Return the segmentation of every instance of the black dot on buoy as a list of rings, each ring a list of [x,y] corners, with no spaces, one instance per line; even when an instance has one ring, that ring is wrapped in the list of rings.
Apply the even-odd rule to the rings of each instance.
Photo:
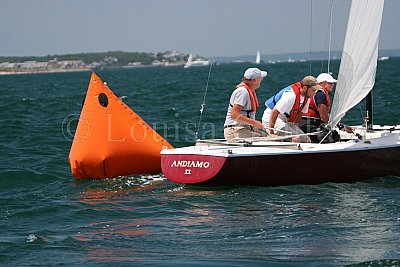
[[[98,97],[99,103],[101,106],[106,107],[108,106],[108,98],[104,93],[100,93]]]

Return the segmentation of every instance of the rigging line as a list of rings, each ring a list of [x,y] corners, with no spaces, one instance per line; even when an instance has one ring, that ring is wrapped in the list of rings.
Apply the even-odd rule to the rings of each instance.
[[[333,16],[333,1],[335,0],[331,0],[330,16],[329,19],[326,37],[325,42],[325,50],[328,43],[328,52],[327,69],[327,73],[330,73],[330,69],[331,53],[331,46],[332,28],[333,22],[332,24]],[[324,67],[324,60],[322,60],[321,65],[321,69],[320,73],[325,72],[323,71]]]
[[[332,131],[328,131],[330,132],[326,132],[328,133],[323,137],[319,143],[320,144],[322,144],[325,139],[334,132]],[[322,132],[321,130],[320,132]]]
[[[331,52],[331,45],[332,29],[333,12],[333,0],[331,1],[331,5],[330,17],[329,28],[329,41],[328,56],[328,60],[327,73],[330,73],[330,68]]]
[[[312,33],[313,17],[312,19],[313,15],[313,0],[310,0],[310,8],[311,12],[310,21],[310,42],[309,46],[310,44],[309,57],[309,75],[313,74],[312,73],[312,65],[311,61],[312,57],[311,59],[312,49]]]
[[[203,101],[201,105],[199,120],[197,129],[195,135],[195,143],[198,138],[199,131],[203,113],[206,103],[206,98],[210,80],[212,68],[214,63],[214,57],[212,54],[211,58],[211,62],[208,74],[204,95],[203,97]],[[215,41],[214,50],[214,52],[218,44],[219,38],[222,28],[224,5],[225,7],[225,0],[221,1],[221,7],[219,17],[219,25]]]

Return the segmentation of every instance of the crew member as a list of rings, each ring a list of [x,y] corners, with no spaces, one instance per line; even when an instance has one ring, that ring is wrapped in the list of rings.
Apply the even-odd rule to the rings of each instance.
[[[300,124],[302,117],[302,113],[308,112],[309,102],[309,98],[314,96],[315,92],[321,88],[318,84],[316,78],[312,76],[305,76],[302,81],[293,84],[281,90],[265,102],[266,108],[262,117],[262,121],[266,129],[268,129],[269,136],[277,136],[275,135],[284,136],[290,135],[292,136],[290,140],[293,142],[311,142],[310,138],[297,126]]]
[[[255,119],[255,115],[259,105],[256,93],[256,90],[259,88],[263,78],[267,76],[267,72],[256,68],[250,68],[245,71],[241,84],[240,82],[231,95],[224,126],[224,136],[227,141],[235,141],[233,139],[265,136],[264,128],[263,124]]]

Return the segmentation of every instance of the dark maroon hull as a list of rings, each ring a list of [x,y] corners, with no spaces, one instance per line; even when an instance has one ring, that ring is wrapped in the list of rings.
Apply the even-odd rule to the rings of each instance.
[[[354,182],[375,177],[391,175],[400,176],[400,147],[376,149],[314,153],[307,153],[276,155],[257,156],[225,157],[194,155],[178,155],[166,154],[162,155],[162,169],[165,176],[170,180],[178,183],[209,186],[234,185],[248,185],[271,186],[298,184],[318,184],[328,182],[341,183]],[[193,166],[197,162],[210,162],[207,171],[203,168],[181,167],[171,167],[172,162],[191,162]]]

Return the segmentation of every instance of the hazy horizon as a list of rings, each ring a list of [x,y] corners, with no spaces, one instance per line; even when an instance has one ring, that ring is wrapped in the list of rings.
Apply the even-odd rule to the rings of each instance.
[[[41,56],[50,55],[116,51],[139,52],[161,52],[175,50],[185,53],[192,53],[207,57],[216,56],[238,56],[255,54],[258,49],[263,54],[277,55],[291,53],[311,52],[326,51],[331,0],[250,0],[245,2],[238,0],[206,0],[202,1],[188,0],[87,0],[83,1],[73,0],[1,0],[0,5],[0,15],[2,43],[0,50],[0,56]],[[400,49],[400,19],[397,14],[400,9],[400,1],[386,0],[381,30],[380,49]],[[350,4],[350,0],[333,0],[332,51],[341,51],[342,49]],[[310,35],[311,18],[312,19],[312,31]]]

